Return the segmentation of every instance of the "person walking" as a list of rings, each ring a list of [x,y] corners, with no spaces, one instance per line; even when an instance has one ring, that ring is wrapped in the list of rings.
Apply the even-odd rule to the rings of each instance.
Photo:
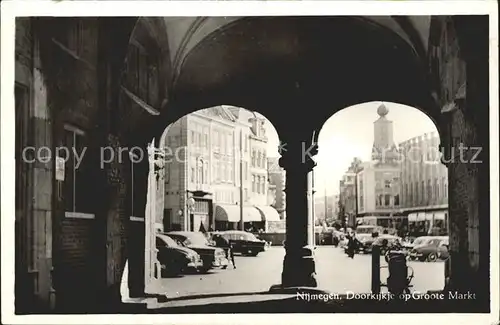
[[[235,261],[234,257],[233,248],[231,242],[225,238],[220,234],[215,234],[213,238],[214,241],[217,247],[224,249],[224,251],[228,260],[232,263],[233,267],[233,269],[236,269]],[[228,268],[227,267],[226,265],[223,269],[224,269]]]
[[[359,241],[357,239],[354,232],[348,237],[348,241],[347,248],[348,256],[353,259],[357,249],[358,249],[359,245]]]

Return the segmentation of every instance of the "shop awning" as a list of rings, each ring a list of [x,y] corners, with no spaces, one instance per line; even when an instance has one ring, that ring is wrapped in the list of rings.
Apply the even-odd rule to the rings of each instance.
[[[419,221],[425,221],[425,213],[421,212],[419,212],[417,213],[417,217],[416,221],[418,222]]]
[[[445,213],[447,212],[438,211],[440,212],[434,212],[434,220],[443,220],[444,222],[445,218]]]
[[[256,206],[256,208],[260,213],[263,221],[279,221],[280,219],[279,215],[276,209],[270,206]]]
[[[240,205],[222,205],[218,204],[215,208],[215,221],[237,222],[241,221],[240,220]],[[260,212],[256,208],[252,207],[243,207],[243,222],[258,222],[263,221]]]
[[[416,222],[417,220],[417,213],[410,213],[408,216],[408,222]]]
[[[427,212],[426,214],[425,212],[425,218],[424,216],[425,220],[424,218],[425,221],[430,221],[434,220],[434,216],[433,212]]]

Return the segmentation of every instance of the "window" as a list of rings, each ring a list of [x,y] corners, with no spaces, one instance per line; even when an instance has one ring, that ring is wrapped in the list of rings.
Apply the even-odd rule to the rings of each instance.
[[[244,163],[244,172],[243,170],[244,176],[244,180],[248,180],[248,163],[246,160]]]
[[[226,175],[227,177],[226,172],[226,168],[225,163],[224,161],[220,161],[221,175],[221,181],[225,181],[227,180]]]
[[[390,206],[390,200],[391,196],[388,194],[386,194],[384,198],[384,205],[386,206]]]
[[[435,191],[436,195],[436,200],[439,200],[440,198],[440,192],[438,179],[436,178],[434,182]]]
[[[265,192],[266,183],[266,179],[263,175],[262,177],[261,182],[261,193],[264,194],[265,194],[266,190]]]
[[[448,198],[448,185],[446,181],[444,183],[444,197],[447,198]]]
[[[410,183],[409,186],[409,194],[408,199],[410,207],[411,206],[413,206],[413,183]]]
[[[191,167],[191,176],[190,174],[191,183],[195,183],[195,173],[196,171],[194,167]]]
[[[255,193],[256,191],[256,182],[255,175],[252,175],[252,192]]]
[[[432,198],[432,187],[430,178],[427,182],[427,203],[429,204],[431,202]]]
[[[399,196],[398,194],[394,196],[394,204],[395,206],[399,206],[400,204],[399,200]]]
[[[209,183],[209,179],[208,174],[209,166],[208,162],[204,162],[203,170],[203,174],[204,184],[208,184]]]
[[[86,183],[89,180],[85,178],[84,171],[83,161],[78,161],[74,155],[70,153],[65,165],[64,196],[65,210],[68,212],[77,212],[84,213],[88,212],[92,205],[86,204],[86,198],[87,196],[85,192],[88,187]],[[65,125],[64,136],[64,146],[81,154],[85,146],[84,141],[85,133],[79,129],[69,125]]]
[[[220,150],[222,154],[224,154],[226,153],[225,142],[223,136],[223,132],[221,131],[218,135],[218,142],[221,149]]]
[[[170,209],[164,209],[163,222],[163,227],[165,232],[171,230],[172,218],[172,209],[168,208]]]
[[[232,154],[233,149],[231,143],[230,139],[231,140],[232,139],[232,135],[231,133],[227,133],[226,136],[226,141],[227,153],[230,157]]]
[[[153,106],[159,106],[159,95],[160,89],[159,78],[160,76],[158,68],[159,64],[159,60],[155,56],[151,55],[143,45],[139,44],[136,40],[132,40],[129,55],[127,59],[129,72],[129,79],[128,79],[130,90],[137,95],[144,101]]]
[[[255,167],[255,152],[256,151],[252,150],[251,159],[251,167]]]
[[[387,188],[391,188],[391,181],[389,180],[385,180],[384,183],[384,187]]]
[[[420,199],[420,203],[424,203],[425,201],[425,184],[423,180],[422,183],[420,185],[420,194],[421,192]]]
[[[204,164],[203,160],[198,160],[197,167],[197,172],[198,170],[197,177],[197,183],[199,184],[203,184],[205,183],[204,178],[204,172],[203,170]]]
[[[208,149],[208,134],[205,132],[203,135],[203,145],[204,149]]]
[[[380,194],[378,197],[377,204],[377,206],[380,206],[378,207],[382,206],[383,197],[384,196]]]
[[[228,182],[231,180],[231,176],[230,165],[226,160],[225,165],[225,181]]]
[[[191,131],[191,144],[195,145],[196,143],[196,136],[195,131]]]

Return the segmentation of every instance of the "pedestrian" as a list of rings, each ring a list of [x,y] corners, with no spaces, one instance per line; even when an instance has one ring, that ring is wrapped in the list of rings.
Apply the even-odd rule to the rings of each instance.
[[[233,264],[233,269],[236,269],[235,261],[234,257],[233,248],[231,242],[225,238],[225,237],[220,234],[216,234],[213,239],[217,247],[223,248],[229,263],[229,261]],[[226,266],[222,268],[226,269],[228,267]]]
[[[355,233],[353,233],[348,237],[347,252],[349,257],[353,259],[356,252],[359,246],[359,243],[355,235]]]

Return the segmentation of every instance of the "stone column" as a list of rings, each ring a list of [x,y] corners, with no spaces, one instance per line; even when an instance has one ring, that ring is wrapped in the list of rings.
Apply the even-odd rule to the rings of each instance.
[[[309,206],[308,200],[311,189],[310,174],[315,165],[311,157],[317,153],[317,145],[311,149],[311,141],[304,141],[296,140],[290,143],[287,143],[279,163],[286,171],[286,209],[287,213],[286,226],[286,238],[285,245],[286,253],[283,264],[282,281],[281,287],[296,287],[300,286],[317,287],[313,249],[312,235],[312,219],[311,210]]]

